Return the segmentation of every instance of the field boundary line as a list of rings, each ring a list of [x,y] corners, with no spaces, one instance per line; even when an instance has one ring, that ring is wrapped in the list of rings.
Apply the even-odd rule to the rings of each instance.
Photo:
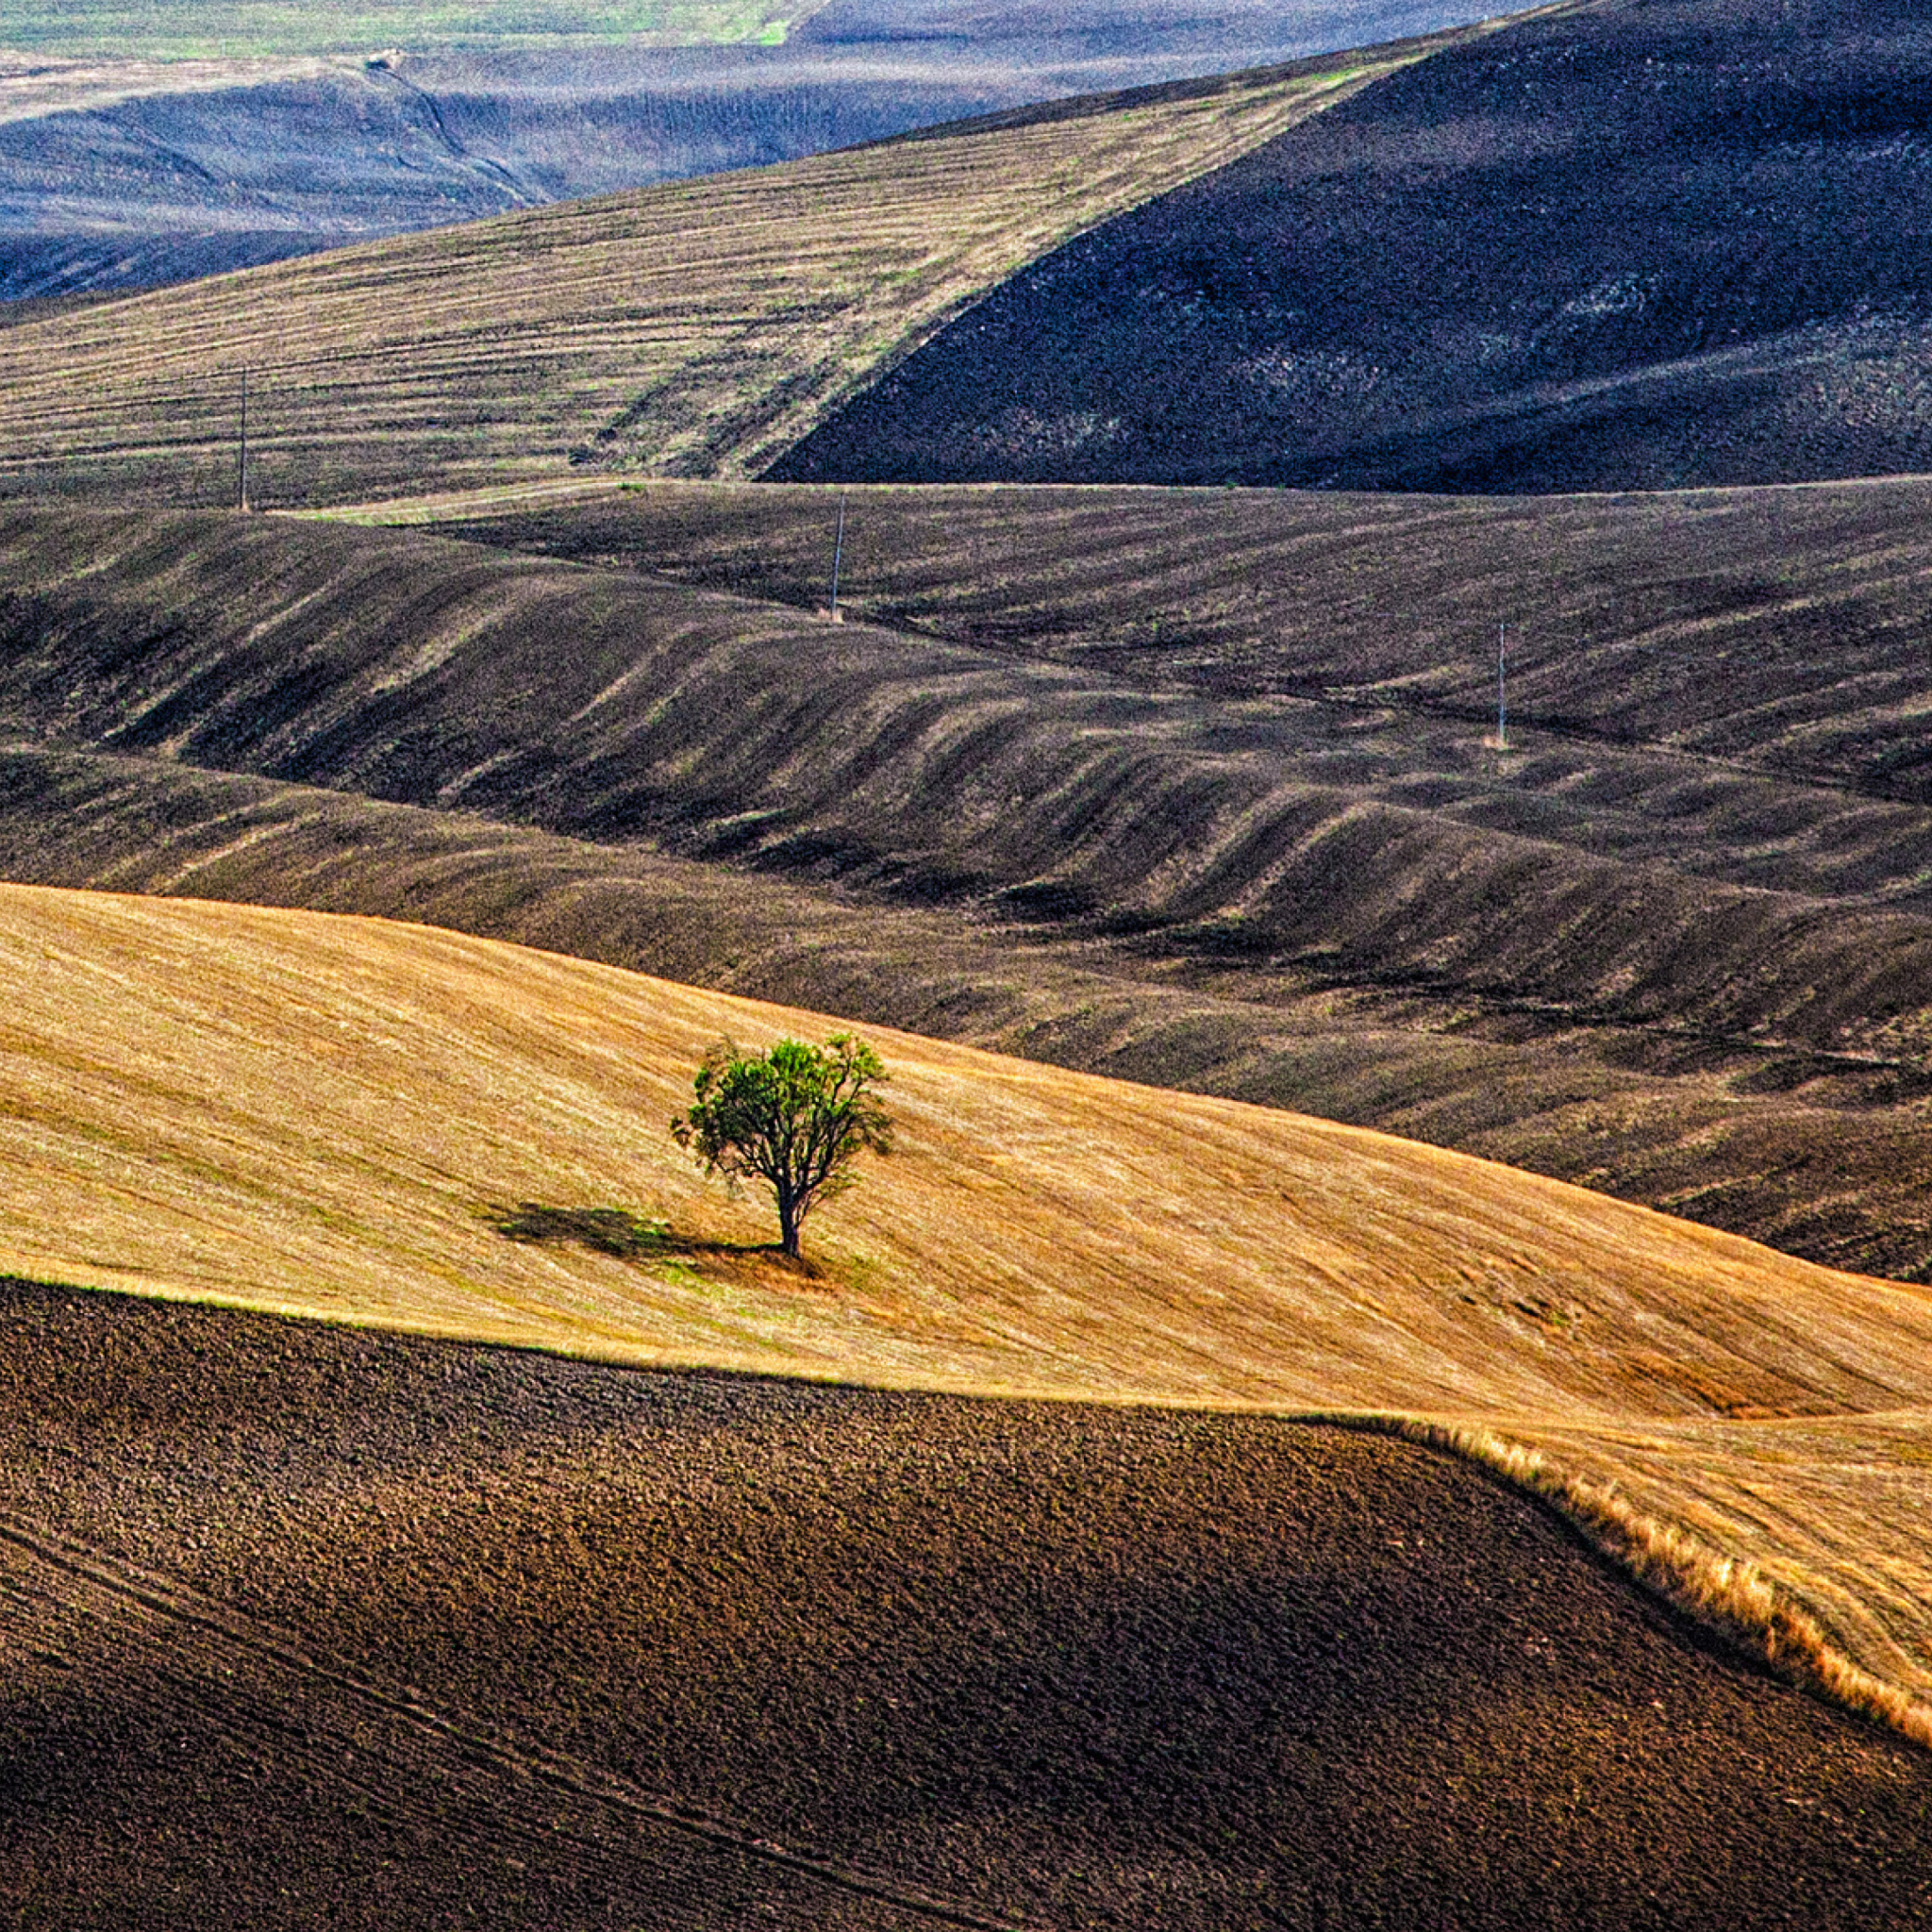
[[[1864,1668],[1832,1641],[1823,1625],[1787,1586],[1775,1582],[1747,1559],[1725,1556],[1691,1533],[1641,1510],[1612,1483],[1599,1484],[1567,1474],[1543,1452],[1491,1426],[1394,1417],[1372,1426],[1488,1470],[1521,1492],[1552,1508],[1642,1591],[1702,1628],[1715,1633],[1769,1669],[1778,1680],[1881,1725],[1911,1743],[1932,1751],[1932,1707]]]

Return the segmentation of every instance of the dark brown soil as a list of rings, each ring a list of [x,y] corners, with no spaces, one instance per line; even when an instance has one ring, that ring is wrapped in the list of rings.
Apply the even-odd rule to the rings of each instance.
[[[24,1925],[919,1926],[939,1924],[1162,1927],[1885,1928],[1932,1924],[1932,1759],[1715,1652],[1614,1575],[1538,1507],[1474,1470],[1396,1440],[1263,1420],[925,1398],[696,1375],[674,1377],[10,1283],[0,1293],[0,1907]]]
[[[1922,471],[1932,465],[1932,407],[1924,379],[1932,205],[1932,34],[1911,0],[1605,0],[1511,25],[1394,75],[1234,165],[1101,226],[1011,278],[791,452],[770,473],[774,479],[1230,482],[1463,491],[1650,489]]]
[[[995,924],[944,908],[914,909],[633,846],[608,847],[474,819],[141,758],[27,750],[0,752],[0,842],[7,877],[23,882],[142,891],[411,919],[1097,1073],[1316,1113],[1460,1149],[1654,1205],[1834,1264],[1919,1280],[1932,1265],[1932,1127],[1907,1065],[1483,1003],[1466,988],[1379,986],[1322,964],[1178,969],[1153,947],[1053,936],[1051,925]]]

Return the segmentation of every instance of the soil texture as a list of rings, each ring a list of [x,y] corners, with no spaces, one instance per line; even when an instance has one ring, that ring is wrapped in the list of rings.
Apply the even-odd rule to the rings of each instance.
[[[1926,386],[1932,33],[1907,0],[1611,0],[1552,9],[1438,53],[1224,170],[1114,220],[1016,275],[769,469],[774,479],[1139,481],[1496,491],[1653,489],[1922,471],[1932,466],[1932,393]]]
[[[0,1778],[0,1902],[35,1925],[335,1924],[1294,1927],[1906,1927],[1932,1923],[1932,1762],[1740,1665],[1631,1590],[1537,1506],[1463,1465],[1388,1438],[1257,1419],[909,1396],[701,1375],[671,1376],[13,1283],[0,1296],[0,1622],[9,1653]]]

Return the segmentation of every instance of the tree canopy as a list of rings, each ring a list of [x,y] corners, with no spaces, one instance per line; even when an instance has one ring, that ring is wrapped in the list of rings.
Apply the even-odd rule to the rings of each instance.
[[[851,1035],[838,1034],[820,1046],[787,1038],[761,1054],[744,1052],[727,1039],[710,1047],[694,1077],[693,1104],[671,1123],[671,1132],[709,1172],[759,1180],[770,1190],[777,1213],[784,1254],[798,1257],[801,1224],[814,1205],[854,1184],[852,1164],[860,1151],[891,1152],[891,1120],[874,1091],[889,1077],[875,1051]]]

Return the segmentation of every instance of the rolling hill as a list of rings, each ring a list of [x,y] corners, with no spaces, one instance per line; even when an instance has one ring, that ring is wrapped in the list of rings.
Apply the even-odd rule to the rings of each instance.
[[[215,1894],[225,1924],[435,1925],[473,1910],[497,1927],[849,1928],[1086,1925],[1185,1932],[1376,1924],[1397,1932],[1629,1927],[1683,1932],[1924,1924],[1931,1777],[1923,1753],[1784,1689],[1632,1591],[1541,1509],[1464,1464],[1380,1435],[1114,1406],[980,1402],[740,1377],[671,1374],[10,1282],[0,1288],[0,1427],[19,1448],[0,1465],[0,1624],[10,1660],[0,1700],[0,1907],[42,1925],[200,1926]]]
[[[706,1044],[723,1033],[755,1043],[829,1021],[404,924],[16,887],[4,891],[9,1005],[0,1157],[9,1208],[0,1263],[12,1274],[553,1350],[607,1361],[753,1370],[894,1388],[1415,1417],[1532,1476],[1613,1546],[1708,1603],[1750,1632],[1778,1591],[1819,1624],[1806,1641],[1856,1695],[1921,1731],[1932,1678],[1924,1521],[1914,1480],[1932,1398],[1932,1301],[1924,1290],[1840,1274],[1561,1184],[1302,1116],[1108,1081],[887,1034],[899,1150],[813,1230],[818,1274],[805,1282],[771,1257],[757,1206],[703,1182],[662,1132]],[[611,1239],[634,1212],[663,1223],[664,1237]],[[1720,1557],[1749,1561],[1770,1589],[1713,1569]],[[1871,1675],[1830,1665],[1833,1645]]]
[[[699,986],[819,1007],[878,1024],[1091,1072],[1307,1111],[1474,1153],[1759,1238],[1803,1257],[1923,1279],[1929,1240],[1924,1192],[1932,1147],[1919,1104],[1872,1091],[1900,1067],[1633,1024],[1540,1023],[1451,987],[1425,993],[1291,966],[1245,974],[1182,969],[1146,953],[939,908],[919,909],[781,880],[773,873],[675,858],[634,841],[613,846],[309,788],[216,774],[159,759],[19,748],[0,755],[0,818],[8,876],[23,881],[401,917],[645,971]]]
[[[1918,1279],[1928,1258],[1923,807],[1865,789],[1911,755],[1915,553],[1882,491],[1641,508],[1072,495],[1028,498],[854,499],[854,592],[996,641],[998,649],[855,622],[834,628],[786,606],[425,537],[268,520],[17,512],[5,525],[0,722],[18,736],[4,803],[12,876],[403,913],[1103,1071],[1330,1113],[1581,1181],[1836,1264]],[[523,529],[523,537],[728,579],[755,546],[773,588],[798,593],[828,531],[824,498],[670,490]],[[1545,639],[1523,652],[1525,685],[1624,724],[1624,737],[1545,721],[1526,697],[1507,758],[1481,745],[1479,658],[1443,660],[1462,581],[1475,604],[1539,547],[1574,559],[1561,597],[1624,585],[1631,628],[1584,654]],[[1374,557],[1386,585],[1441,598],[1435,639],[1316,603],[1288,691],[1267,690],[1253,648],[1318,580],[1352,586]],[[1741,633],[1805,716],[1833,713],[1847,777],[1781,772],[1788,713],[1732,674]],[[1678,745],[1659,661],[1730,750],[1722,759]],[[1842,586],[1834,603],[1751,589],[1764,562]],[[1687,616],[1650,646],[1660,608],[1693,591],[1740,628]],[[332,797],[205,782],[184,765],[329,789]],[[421,807],[435,817],[368,814],[345,792]],[[1691,570],[1717,530],[1736,575]],[[1650,692],[1653,741],[1626,735]]]
[[[1210,176],[1131,211],[1019,273],[769,469],[776,479],[1127,481],[1506,491],[1649,489],[1850,476],[1932,469],[1926,383],[1927,86],[1932,46],[1922,9],[1897,0],[1609,0],[1519,20],[1492,37],[1463,42]]]
[[[327,4],[302,6],[284,0],[158,0],[158,4],[128,4],[128,0],[64,0],[57,7],[35,0],[14,0],[5,26],[8,46],[59,58],[138,58],[151,60],[313,57],[451,43],[491,45],[574,41],[596,43],[641,39],[676,44],[782,35],[812,9],[812,0],[768,6],[759,0],[589,0],[533,8],[487,0],[327,0]]]
[[[646,465],[664,475],[747,475],[768,463],[829,408],[1017,267],[1108,216],[1223,164],[1456,35],[1247,74],[1150,89],[925,139],[497,218],[168,290],[0,332],[0,491],[75,493],[115,502],[221,503],[235,499],[238,373],[251,370],[257,503],[320,503],[610,464]]]
[[[778,45],[762,39],[712,48],[565,36],[543,45],[486,31],[473,45],[435,45],[442,20],[420,8],[374,37],[344,41],[348,16],[222,8],[227,59],[130,58],[147,33],[192,27],[179,14],[109,21],[114,50],[105,58],[0,52],[0,302],[79,291],[158,286],[366,240],[726,169],[763,165],[1024,104],[1268,64],[1445,27],[1471,11],[1433,0],[1328,0],[1290,9],[1248,0],[1175,12],[1109,1],[1048,10],[1005,4],[963,8],[948,0],[843,0],[807,18]],[[273,58],[241,53],[291,25],[311,42],[352,52]],[[70,31],[88,23],[70,7],[60,14]]]

